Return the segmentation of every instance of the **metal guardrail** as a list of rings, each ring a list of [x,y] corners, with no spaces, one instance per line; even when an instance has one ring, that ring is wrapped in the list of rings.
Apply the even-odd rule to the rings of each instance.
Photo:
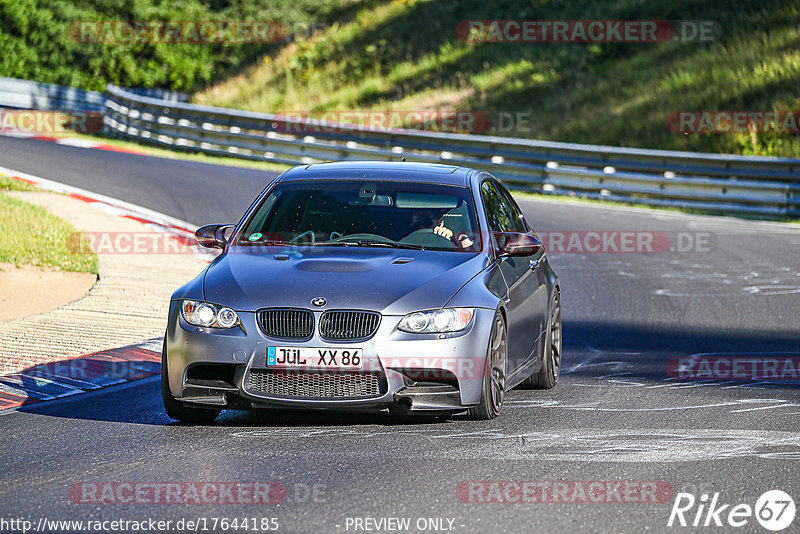
[[[724,155],[588,145],[480,135],[453,134],[401,129],[372,129],[354,125],[188,104],[180,93],[156,92],[148,96],[109,85],[105,94],[0,77],[0,104],[40,109],[104,110],[104,130],[114,135],[181,150],[287,164],[310,163],[335,160],[411,160],[458,165],[486,169],[513,188],[537,192],[736,214],[783,218],[800,216],[800,159]],[[102,107],[81,108],[77,105],[95,106],[102,102]]]
[[[27,109],[64,111],[103,112],[104,110],[106,97],[102,92],[88,91],[71,87],[10,78],[0,77],[0,107],[5,107]]]
[[[599,146],[477,135],[450,134],[412,130],[379,130],[350,125],[181,103],[166,103],[109,85],[105,122],[107,130],[125,137],[174,148],[249,159],[293,164],[335,160],[397,160],[404,156],[410,160],[451,164],[486,169],[512,187],[554,194],[570,194],[592,198],[747,215],[794,217],[800,216],[800,159],[723,155]]]
[[[0,77],[0,107],[41,110],[95,112],[104,112],[106,96],[103,92],[84,90],[72,87],[12,78]],[[187,94],[174,91],[159,89],[152,89],[128,88],[129,92],[170,102],[182,102],[187,100]]]

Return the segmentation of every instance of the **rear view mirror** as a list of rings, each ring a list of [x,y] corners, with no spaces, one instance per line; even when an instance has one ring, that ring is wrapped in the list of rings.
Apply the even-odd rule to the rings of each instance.
[[[497,243],[499,256],[531,256],[537,254],[542,248],[542,243],[532,234],[516,232],[492,232]]]
[[[197,229],[195,233],[195,238],[200,245],[207,248],[223,248],[230,238],[235,227],[234,225],[213,224],[203,226]]]
[[[377,183],[365,183],[361,188],[358,196],[350,200],[348,204],[355,206],[375,206],[388,207],[392,206],[392,197],[389,195],[383,195],[377,194]]]
[[[389,195],[376,194],[372,198],[356,197],[352,198],[349,202],[350,205],[357,206],[373,206],[388,207],[392,206],[392,197]]]

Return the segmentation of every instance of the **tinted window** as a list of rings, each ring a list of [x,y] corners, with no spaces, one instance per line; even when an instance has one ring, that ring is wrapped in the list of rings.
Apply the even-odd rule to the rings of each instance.
[[[515,229],[518,232],[527,232],[528,230],[521,212],[508,191],[508,190],[501,186],[498,186],[503,196],[506,206],[512,217]]]
[[[504,232],[525,231],[518,229],[524,225],[518,217],[518,212],[512,210],[495,184],[491,181],[487,180],[481,185],[481,193],[489,224],[491,230]]]
[[[363,246],[407,245],[437,250],[476,251],[480,249],[480,238],[475,220],[475,212],[468,189],[464,187],[400,182],[373,182],[353,180],[317,180],[311,181],[278,183],[265,198],[247,223],[237,245],[248,245],[276,241],[282,244],[313,245],[338,245],[357,244]]]

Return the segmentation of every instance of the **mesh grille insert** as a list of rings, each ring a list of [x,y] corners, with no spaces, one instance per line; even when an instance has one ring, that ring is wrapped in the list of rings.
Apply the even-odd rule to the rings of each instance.
[[[258,315],[259,323],[263,332],[267,335],[273,337],[292,339],[305,339],[311,337],[313,330],[313,315],[311,311],[300,309],[277,309],[271,309],[261,310]]]
[[[321,338],[333,340],[355,340],[367,338],[373,335],[377,330],[381,319],[381,315],[375,312],[363,311],[334,310],[325,312],[320,319],[319,329]]]
[[[258,369],[252,369],[249,375],[248,382],[248,390],[273,395],[291,397],[322,398],[351,398],[379,396],[386,391],[387,387],[385,379],[377,373],[363,373],[284,371],[277,371]]]

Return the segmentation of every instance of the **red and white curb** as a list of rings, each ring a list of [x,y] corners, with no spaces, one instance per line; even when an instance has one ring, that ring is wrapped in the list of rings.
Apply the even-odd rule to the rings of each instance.
[[[154,338],[134,345],[95,352],[74,358],[37,365],[12,374],[0,375],[0,411],[14,409],[22,406],[79,394],[89,391],[151,377],[160,373],[162,338]],[[197,245],[194,239],[195,225],[143,207],[82,189],[6,168],[0,166],[0,175],[27,183],[47,191],[62,193],[91,204],[113,215],[128,218],[144,224],[154,231],[165,233],[185,244],[192,244],[193,250],[207,261],[211,261],[214,256]]]
[[[0,411],[6,410],[79,394],[89,391],[160,375],[162,338],[155,338],[135,345],[100,351],[74,358],[37,365],[12,374],[0,376]]]
[[[15,130],[0,130],[0,135],[12,137],[53,142],[58,144],[81,148],[97,149],[139,155],[147,155],[144,151],[120,147],[115,145],[79,138],[44,135],[39,133],[27,131]]]
[[[197,255],[209,262],[213,260],[216,254],[198,245],[193,234],[198,227],[190,223],[147,208],[86,190],[10,169],[0,166],[0,176],[18,180],[48,191],[66,194],[71,197],[88,203],[110,214],[134,220],[145,225],[152,231],[166,234],[179,242],[182,246],[187,246]]]

